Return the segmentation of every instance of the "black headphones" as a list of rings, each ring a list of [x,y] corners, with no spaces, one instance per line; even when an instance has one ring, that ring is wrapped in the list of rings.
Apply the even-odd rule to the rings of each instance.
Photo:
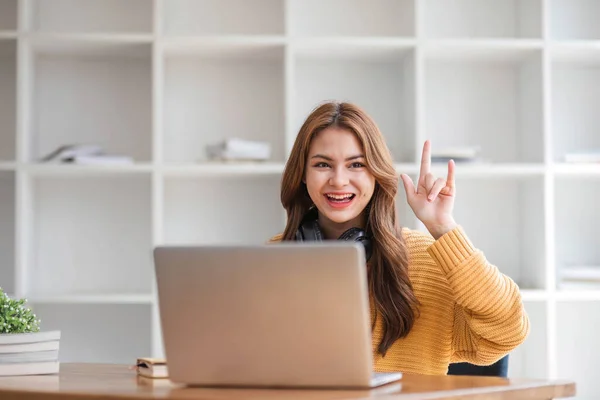
[[[318,212],[317,208],[313,206],[304,216],[296,233],[295,236],[296,241],[321,241],[324,239],[318,223]],[[338,240],[359,242],[364,245],[366,260],[368,261],[372,253],[372,244],[370,238],[367,236],[365,231],[356,227],[352,227],[339,236]]]

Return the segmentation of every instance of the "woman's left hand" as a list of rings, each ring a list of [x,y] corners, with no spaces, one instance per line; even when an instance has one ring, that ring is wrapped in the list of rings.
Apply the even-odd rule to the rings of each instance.
[[[453,160],[448,161],[448,173],[446,179],[441,178],[437,178],[430,172],[431,162],[431,145],[428,139],[424,144],[422,155],[419,179],[416,188],[410,177],[404,173],[401,176],[407,196],[407,201],[416,216],[425,226],[436,240],[444,234],[455,228],[457,225],[452,215],[456,191],[455,187],[454,174],[455,165]]]

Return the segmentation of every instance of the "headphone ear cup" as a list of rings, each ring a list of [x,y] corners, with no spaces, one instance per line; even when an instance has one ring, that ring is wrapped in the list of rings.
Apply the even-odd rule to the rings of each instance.
[[[356,227],[354,227],[347,230],[339,236],[338,240],[347,241],[356,241],[360,238],[365,236],[365,232],[361,229]]]
[[[305,240],[318,241],[322,241],[323,237],[317,220],[311,220],[313,221],[308,221],[303,224],[302,227],[305,236]]]
[[[315,209],[311,209],[306,215],[303,219],[296,233],[296,241],[323,241],[323,236],[319,226],[317,218],[318,214]]]
[[[344,232],[338,239],[338,240],[359,242],[364,246],[366,259],[367,261],[370,259],[372,252],[372,244],[365,231],[359,228],[353,227]]]

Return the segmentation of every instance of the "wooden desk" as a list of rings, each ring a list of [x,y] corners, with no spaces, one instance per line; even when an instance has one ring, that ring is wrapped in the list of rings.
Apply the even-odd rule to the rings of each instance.
[[[389,399],[405,400],[410,399],[546,399],[574,396],[575,392],[574,382],[557,381],[511,380],[489,377],[440,376],[425,376],[405,374],[401,382],[391,384],[372,390],[309,390],[186,388],[163,379],[153,380],[139,377],[126,365],[88,364],[74,364],[62,363],[60,375],[0,377],[0,400],[48,400],[63,399],[67,400],[120,399],[209,399],[213,400],[236,399],[307,399],[311,400],[324,399],[360,399],[379,396]]]

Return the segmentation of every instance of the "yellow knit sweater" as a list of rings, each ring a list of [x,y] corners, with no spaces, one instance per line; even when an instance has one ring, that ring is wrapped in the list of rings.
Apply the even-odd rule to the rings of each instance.
[[[524,341],[529,332],[529,320],[523,306],[518,286],[508,277],[499,272],[496,266],[489,263],[482,252],[475,248],[460,226],[435,240],[428,234],[404,228],[402,232],[409,254],[409,276],[420,305],[420,316],[416,320],[410,333],[404,338],[397,340],[383,358],[376,350],[382,336],[382,318],[378,318],[373,334],[373,358],[375,371],[398,371],[425,374],[447,374],[449,362],[465,362],[481,365],[490,364],[500,359]],[[278,235],[270,240],[277,241],[282,237]]]

